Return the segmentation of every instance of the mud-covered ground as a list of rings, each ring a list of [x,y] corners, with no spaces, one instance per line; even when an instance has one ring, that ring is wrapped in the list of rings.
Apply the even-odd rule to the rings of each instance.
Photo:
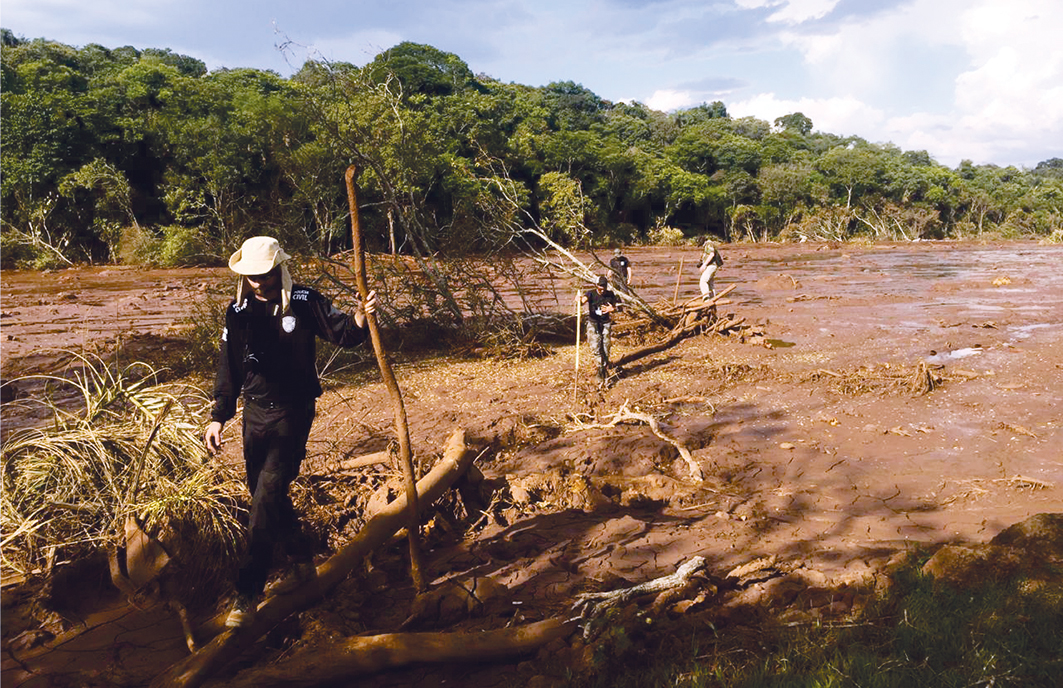
[[[576,388],[574,346],[560,346],[543,358],[499,362],[472,358],[395,356],[416,455],[426,463],[439,454],[452,429],[462,426],[474,442],[496,448],[477,463],[488,479],[508,485],[508,499],[465,540],[441,537],[425,557],[431,582],[489,577],[506,586],[507,617],[530,622],[564,612],[576,593],[664,576],[697,554],[720,574],[764,556],[824,588],[849,588],[842,606],[858,604],[863,584],[897,552],[922,543],[984,540],[1035,513],[1059,511],[1063,500],[1063,433],[1058,411],[1063,401],[1063,248],[1029,243],[963,244],[933,242],[869,247],[850,245],[725,246],[716,289],[737,285],[719,312],[744,318],[744,329],[730,336],[702,335],[629,365],[613,388],[596,390],[584,349]],[[5,381],[29,372],[53,371],[62,361],[48,349],[96,345],[117,335],[140,344],[145,357],[174,341],[191,306],[228,280],[224,270],[146,270],[107,268],[42,273],[2,273],[2,370]],[[49,685],[37,672],[98,671],[113,677],[116,662],[130,677],[147,676],[181,657],[180,627],[163,610],[136,611],[114,600],[87,623],[93,630],[5,654],[4,685]],[[331,385],[321,400],[305,473],[309,482],[336,481],[335,459],[383,449],[393,434],[392,403],[371,365],[351,384]],[[392,632],[408,617],[412,594],[396,548],[391,565],[385,560],[302,620],[304,635]],[[636,290],[650,303],[696,295],[695,249],[630,249]],[[364,685],[520,685],[544,669],[533,662],[405,670],[377,675]],[[689,449],[706,478],[695,482],[675,446],[637,422],[602,428],[623,405],[658,419],[665,435]],[[222,460],[239,462],[238,424],[232,423]],[[613,358],[644,344],[624,335],[621,323]],[[564,284],[557,311],[569,311],[574,286]]]

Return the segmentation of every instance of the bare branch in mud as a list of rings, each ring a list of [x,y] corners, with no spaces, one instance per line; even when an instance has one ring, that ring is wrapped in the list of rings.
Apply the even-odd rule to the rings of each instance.
[[[361,456],[340,461],[336,467],[336,471],[351,471],[374,465],[389,465],[394,463],[395,456],[389,450],[385,450]]]
[[[593,635],[604,612],[610,608],[615,607],[644,594],[659,593],[685,586],[692,575],[705,567],[706,561],[702,556],[695,556],[677,569],[675,573],[665,576],[632,587],[606,592],[578,594],[572,610],[578,614],[572,621],[579,621],[583,626],[584,639],[589,639]]]
[[[426,663],[479,662],[510,659],[533,651],[555,640],[565,638],[582,625],[584,638],[590,639],[599,627],[606,611],[643,595],[673,595],[691,585],[693,575],[705,568],[704,557],[695,556],[678,568],[675,573],[627,588],[607,592],[578,594],[572,608],[575,615],[572,619],[552,618],[518,627],[475,633],[401,633],[356,637],[304,650],[274,665],[244,671],[226,685],[236,688],[307,688],[384,670]]]
[[[688,466],[691,475],[695,480],[704,481],[704,473],[686,446],[663,432],[657,419],[645,413],[630,410],[626,401],[611,418],[608,422],[597,424],[585,424],[577,421],[576,430],[582,430],[611,428],[623,422],[634,421],[645,423],[656,436],[675,447]]]
[[[734,318],[718,321],[713,324],[706,317],[710,309],[726,294],[733,290],[734,284],[697,308],[690,309],[687,313],[685,306],[676,311],[685,313],[673,328],[670,335],[663,340],[628,353],[622,356],[610,365],[616,367],[623,366],[649,355],[663,351],[677,344],[700,330],[709,329],[716,332],[722,332],[732,328],[743,322],[743,318]]]
[[[328,646],[302,652],[279,664],[243,672],[227,685],[233,688],[308,688],[338,681],[342,679],[415,664],[434,662],[478,662],[507,659],[531,652],[552,641],[571,635],[575,623],[558,618],[552,618],[523,626],[476,633],[405,633],[349,638]]]

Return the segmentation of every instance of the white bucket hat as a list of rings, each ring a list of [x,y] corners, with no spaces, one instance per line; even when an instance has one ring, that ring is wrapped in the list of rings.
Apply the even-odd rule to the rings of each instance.
[[[228,265],[230,269],[241,275],[261,275],[269,272],[275,267],[291,257],[281,249],[278,241],[274,238],[266,236],[257,236],[246,240],[238,250],[231,255]]]
[[[240,304],[251,290],[245,276],[264,275],[279,265],[281,269],[281,313],[287,312],[290,302],[292,287],[292,279],[285,263],[291,256],[282,250],[277,239],[266,236],[257,236],[246,240],[238,250],[232,254],[229,260],[229,268],[241,277],[237,285],[236,302]]]

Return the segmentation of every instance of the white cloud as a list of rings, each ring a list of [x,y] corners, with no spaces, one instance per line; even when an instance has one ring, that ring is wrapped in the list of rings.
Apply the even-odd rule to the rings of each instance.
[[[3,0],[3,24],[17,35],[24,31],[19,27],[32,26],[33,35],[24,35],[29,39],[41,37],[61,41],[65,35],[81,32],[87,35],[113,27],[139,27],[154,26],[165,23],[175,8],[180,6],[179,0],[146,0],[132,4],[126,0],[95,0],[89,3],[78,0]]]
[[[776,118],[799,111],[811,119],[815,130],[846,136],[855,135],[867,138],[862,132],[877,128],[886,120],[882,111],[852,97],[836,97],[821,99],[804,98],[796,100],[777,99],[774,93],[763,93],[743,101],[728,104],[728,112],[733,118],[751,116],[773,123]]]
[[[801,23],[813,19],[819,19],[829,14],[838,4],[840,0],[736,0],[736,5],[744,9],[758,9],[764,7],[782,7],[768,17],[768,21],[781,22],[793,24]]]
[[[666,112],[682,108],[691,107],[700,103],[700,101],[695,101],[695,97],[691,91],[683,90],[672,90],[665,89],[656,91],[647,100],[645,104],[652,109]]]
[[[801,51],[811,76],[813,100],[790,103],[812,118],[818,130],[857,134],[869,140],[889,140],[906,149],[926,149],[948,165],[967,157],[979,162],[1009,160],[1028,165],[1055,155],[1063,149],[1063,45],[1058,38],[1063,22],[1063,4],[1055,0],[918,0],[885,13],[844,22],[819,33],[801,32],[799,26],[778,34],[781,41]],[[733,111],[771,105],[771,98],[761,96],[728,107]],[[771,0],[740,0],[750,5],[775,5]],[[866,108],[845,106],[859,101],[867,104]],[[866,117],[872,111],[879,111],[879,117]]]
[[[1004,9],[986,1],[962,17],[962,33],[972,57],[972,68],[958,76],[956,84],[956,108],[967,117],[982,119],[988,128],[1027,129],[1037,132],[1055,132],[1055,144],[1059,144],[1063,135],[1063,50],[1058,35],[1063,25],[1063,4],[1050,0],[1015,0]]]
[[[879,14],[847,20],[823,30],[803,31],[793,29],[780,33],[779,40],[801,52],[814,77],[824,90],[858,92],[869,98],[884,91],[888,85],[901,81],[914,88],[926,73],[942,66],[938,65],[913,65],[912,47],[927,51],[957,47],[960,41],[953,26],[964,5],[964,0],[918,0]]]

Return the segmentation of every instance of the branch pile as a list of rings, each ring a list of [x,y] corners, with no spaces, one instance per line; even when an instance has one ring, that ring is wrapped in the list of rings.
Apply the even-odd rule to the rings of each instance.
[[[663,351],[674,346],[683,340],[700,332],[709,332],[724,333],[739,326],[744,322],[744,318],[730,317],[722,319],[715,318],[715,308],[727,294],[734,290],[735,285],[731,285],[708,301],[697,300],[678,305],[661,314],[672,325],[669,334],[663,339],[655,343],[627,353],[614,362],[612,366],[623,366],[649,355]],[[648,320],[636,321],[636,327],[640,324],[647,324]]]

